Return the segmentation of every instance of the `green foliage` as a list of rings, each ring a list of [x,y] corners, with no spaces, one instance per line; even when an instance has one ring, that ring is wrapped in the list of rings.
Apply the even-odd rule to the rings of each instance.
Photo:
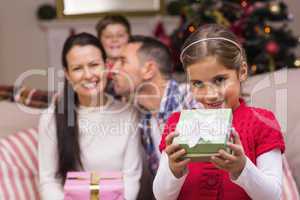
[[[288,12],[288,7],[283,1],[271,0],[263,0],[259,1],[247,0],[185,0],[179,0],[171,2],[168,6],[168,10],[172,15],[181,15],[182,22],[178,29],[171,35],[173,50],[176,51],[175,55],[179,55],[178,51],[186,38],[199,26],[209,23],[216,23],[224,25],[234,32],[240,39],[246,51],[251,74],[257,74],[271,71],[287,67],[292,68],[297,67],[297,57],[294,53],[294,49],[299,45],[298,37],[296,37],[288,27],[288,24],[293,18],[292,14]],[[180,63],[178,62],[177,70],[180,70]]]

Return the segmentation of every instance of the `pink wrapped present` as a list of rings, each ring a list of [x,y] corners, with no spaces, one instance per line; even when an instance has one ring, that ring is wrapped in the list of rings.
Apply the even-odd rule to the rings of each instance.
[[[124,200],[124,190],[122,176],[122,172],[68,172],[66,182],[64,188],[64,199],[67,200]]]

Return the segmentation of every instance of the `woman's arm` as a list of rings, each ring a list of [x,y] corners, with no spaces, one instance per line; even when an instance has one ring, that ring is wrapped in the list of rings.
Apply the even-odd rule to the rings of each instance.
[[[51,109],[47,109],[42,115],[40,119],[39,126],[38,154],[39,160],[39,188],[42,200],[63,200],[64,197],[63,192],[63,188],[61,185],[59,180],[55,178],[55,176],[57,165],[57,160],[56,141],[55,122],[52,111]]]
[[[246,164],[242,172],[239,177],[235,180],[232,181],[242,187],[253,200],[270,199],[275,200],[279,200],[281,196],[282,186],[282,155],[280,149],[274,149],[274,150],[261,154],[257,159],[257,166],[254,165],[248,157],[246,163]]]
[[[141,145],[141,141],[139,133],[137,127],[137,121],[130,122],[126,124],[129,125],[130,123],[129,132],[129,136],[127,145],[125,153],[123,169],[124,178],[125,194],[125,199],[128,200],[133,200],[137,199],[140,187],[140,181],[142,173],[142,163],[141,150],[142,152]],[[136,119],[138,118],[134,117],[130,119],[138,120]]]
[[[183,185],[187,175],[187,173],[183,176],[181,178],[177,178],[175,177],[170,169],[169,164],[168,157],[166,153],[162,152],[161,158],[158,170],[154,180],[153,187],[153,191],[154,195],[157,200],[176,200],[181,190],[182,185]]]

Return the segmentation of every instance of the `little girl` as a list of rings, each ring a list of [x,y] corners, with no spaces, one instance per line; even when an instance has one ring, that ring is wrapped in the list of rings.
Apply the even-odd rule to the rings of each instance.
[[[175,129],[180,117],[180,113],[173,113],[168,120],[165,127],[160,146],[162,153],[160,164],[153,186],[154,193],[157,200],[173,200],[177,199],[184,200],[244,200],[253,199],[257,200],[270,199],[275,200],[280,199],[282,178],[282,154],[285,148],[283,138],[277,121],[272,113],[264,109],[250,107],[245,104],[244,100],[240,98],[241,82],[247,79],[247,72],[246,55],[236,36],[225,28],[218,25],[211,24],[201,27],[186,40],[181,53],[181,60],[186,70],[192,93],[196,100],[203,105],[205,109],[231,108],[233,112],[234,143],[228,143],[229,148],[234,152],[230,154],[221,149],[216,156],[211,157],[211,162],[193,162],[182,157],[187,153],[178,145],[172,144],[172,140],[179,133],[174,133]]]

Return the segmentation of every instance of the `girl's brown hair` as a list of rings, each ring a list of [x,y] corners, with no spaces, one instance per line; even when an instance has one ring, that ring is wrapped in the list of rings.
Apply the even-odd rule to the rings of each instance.
[[[230,69],[239,70],[241,65],[246,62],[246,55],[244,50],[237,37],[231,31],[220,25],[214,24],[208,24],[198,28],[198,29],[187,38],[182,48],[181,58],[184,68],[186,68],[190,65],[195,63],[207,57],[212,56],[216,58],[219,63]]]

